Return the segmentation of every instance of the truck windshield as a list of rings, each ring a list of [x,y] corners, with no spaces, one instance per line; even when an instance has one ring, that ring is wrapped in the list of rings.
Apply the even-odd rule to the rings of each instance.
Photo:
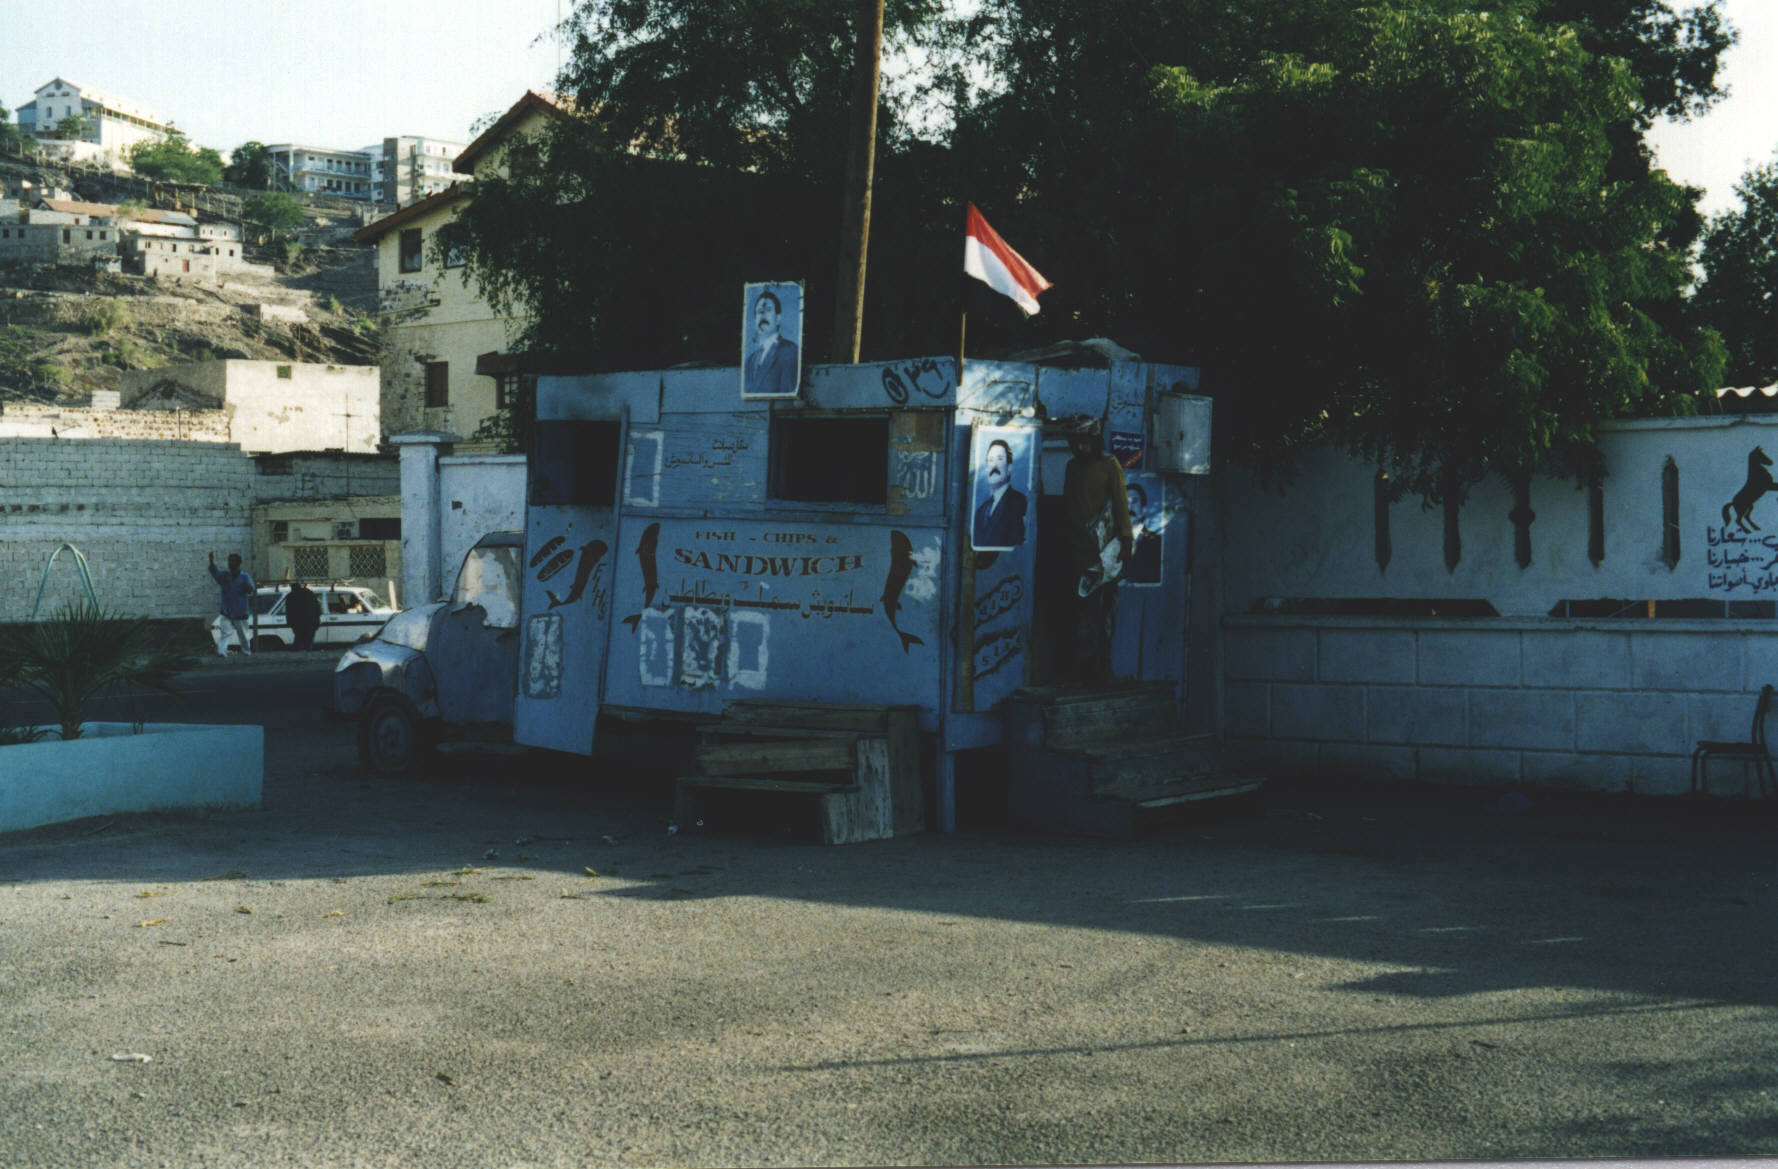
[[[520,586],[520,548],[513,545],[478,545],[466,555],[452,595],[451,608],[455,612],[469,605],[479,605],[485,612],[484,625],[497,628],[517,628]]]

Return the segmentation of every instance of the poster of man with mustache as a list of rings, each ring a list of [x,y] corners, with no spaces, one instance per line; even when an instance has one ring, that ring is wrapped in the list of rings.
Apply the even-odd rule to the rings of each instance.
[[[745,284],[742,348],[743,359],[742,398],[788,398],[797,396],[801,367],[797,339],[800,335],[802,291],[800,282]]]
[[[973,429],[971,464],[975,468],[974,509],[971,547],[977,551],[1005,551],[1021,545],[1026,538],[1027,494],[1031,479],[1031,431],[1007,427],[978,426]]]

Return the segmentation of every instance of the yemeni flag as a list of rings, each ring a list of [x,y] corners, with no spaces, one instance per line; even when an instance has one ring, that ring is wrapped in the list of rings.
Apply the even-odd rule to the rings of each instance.
[[[1039,312],[1038,295],[1053,285],[1001,238],[990,226],[974,205],[968,206],[964,271],[1014,300],[1028,316]]]

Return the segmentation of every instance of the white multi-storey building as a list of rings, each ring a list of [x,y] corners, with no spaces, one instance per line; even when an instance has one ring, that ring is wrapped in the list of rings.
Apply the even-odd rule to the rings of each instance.
[[[385,138],[382,143],[377,201],[404,206],[446,189],[462,178],[453,169],[453,162],[464,149],[466,144],[421,136],[398,136]]]
[[[171,123],[135,103],[59,77],[36,89],[33,100],[20,106],[16,115],[19,128],[25,135],[42,139],[58,134],[68,118],[80,118],[84,123],[72,141],[90,144],[96,151],[119,159],[127,157],[130,147],[139,142],[160,137],[173,129]]]
[[[293,190],[368,200],[376,199],[382,148],[378,147],[344,150],[295,144],[274,144],[267,147],[275,168],[279,184]]]

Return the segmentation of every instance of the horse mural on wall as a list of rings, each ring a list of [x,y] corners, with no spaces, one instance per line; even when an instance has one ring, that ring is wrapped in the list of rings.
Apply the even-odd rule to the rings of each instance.
[[[1751,515],[1753,507],[1762,495],[1778,488],[1770,468],[1774,461],[1758,445],[1749,452],[1747,479],[1743,486],[1722,509],[1724,528],[1731,522],[1731,511],[1735,523],[1744,531],[1760,530]]]

